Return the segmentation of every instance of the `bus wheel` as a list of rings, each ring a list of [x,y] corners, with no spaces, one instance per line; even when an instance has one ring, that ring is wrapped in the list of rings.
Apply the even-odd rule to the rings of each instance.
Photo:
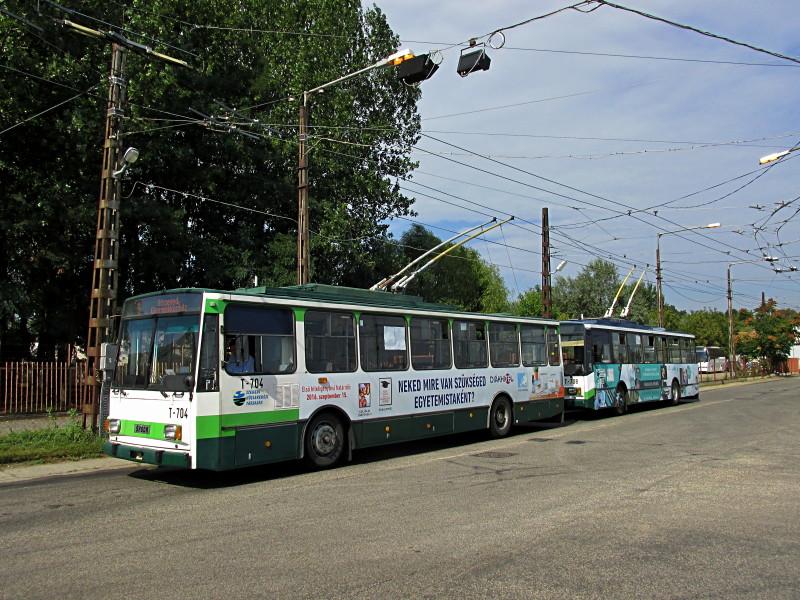
[[[316,468],[326,468],[335,465],[342,456],[345,444],[345,430],[340,418],[333,413],[326,412],[315,416],[306,429],[305,442],[305,458],[310,465]]]
[[[678,405],[680,401],[681,397],[680,391],[680,387],[677,381],[674,380],[672,384],[670,396],[670,401],[671,405]]]
[[[507,396],[499,396],[493,403],[490,411],[489,430],[491,437],[498,438],[508,435],[511,429],[513,416],[511,403]]]
[[[624,415],[627,411],[627,394],[628,396],[627,389],[622,384],[616,388],[614,399],[614,406],[613,404],[614,413],[618,416]]]

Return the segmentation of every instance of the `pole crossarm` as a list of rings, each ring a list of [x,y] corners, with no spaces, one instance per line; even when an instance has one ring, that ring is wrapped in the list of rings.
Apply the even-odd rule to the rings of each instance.
[[[164,54],[155,50],[149,46],[135,42],[114,31],[104,31],[91,28],[67,19],[54,19],[56,23],[64,26],[82,35],[96,39],[104,40],[109,42],[118,44],[128,49],[147,55],[152,56],[164,62],[188,68],[192,68],[186,61]]]

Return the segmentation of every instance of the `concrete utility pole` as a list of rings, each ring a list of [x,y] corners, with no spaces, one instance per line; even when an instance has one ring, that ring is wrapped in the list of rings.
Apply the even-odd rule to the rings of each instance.
[[[542,211],[542,291],[543,315],[546,318],[552,318],[552,313],[551,279],[550,258],[549,223],[548,207],[543,207]]]
[[[120,161],[122,124],[126,99],[125,67],[127,50],[115,42],[112,46],[112,56],[106,119],[106,128],[101,175],[101,185],[98,206],[96,236],[86,353],[87,357],[86,369],[87,393],[84,408],[84,423],[89,416],[93,429],[98,411],[98,378],[101,345],[108,340],[111,334],[111,319],[115,313],[118,281],[119,219],[120,179],[115,176]]]

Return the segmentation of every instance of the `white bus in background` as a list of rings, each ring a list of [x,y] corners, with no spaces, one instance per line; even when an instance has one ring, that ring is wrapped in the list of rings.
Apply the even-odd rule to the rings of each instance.
[[[697,346],[696,351],[698,370],[699,373],[711,373],[724,372],[726,359],[725,354],[721,348],[716,346]]]

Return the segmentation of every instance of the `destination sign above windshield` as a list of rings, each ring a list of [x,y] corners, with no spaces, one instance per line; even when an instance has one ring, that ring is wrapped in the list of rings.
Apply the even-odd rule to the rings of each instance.
[[[156,296],[150,296],[142,298],[129,300],[125,302],[123,313],[123,317],[131,317],[152,315],[173,314],[177,314],[191,312],[200,312],[202,304],[202,294],[182,293],[180,294],[168,294]]]

